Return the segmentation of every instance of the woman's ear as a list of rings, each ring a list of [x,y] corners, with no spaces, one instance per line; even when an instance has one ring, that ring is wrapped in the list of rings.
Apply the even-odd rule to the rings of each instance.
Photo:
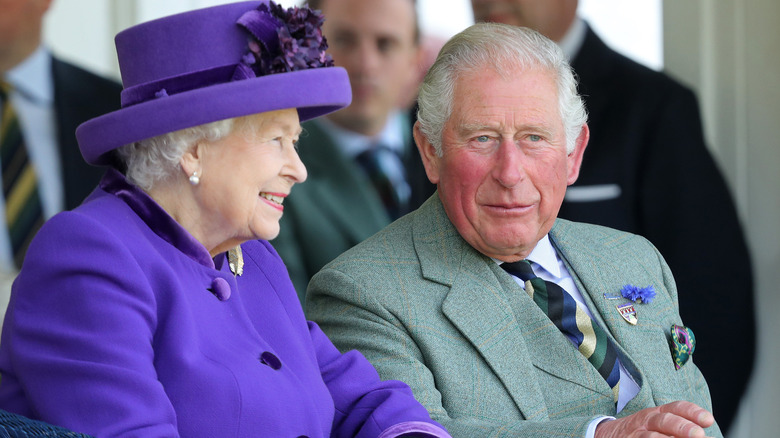
[[[187,178],[191,177],[193,174],[202,175],[202,159],[204,155],[203,152],[204,144],[199,142],[184,153],[180,159],[180,166]]]

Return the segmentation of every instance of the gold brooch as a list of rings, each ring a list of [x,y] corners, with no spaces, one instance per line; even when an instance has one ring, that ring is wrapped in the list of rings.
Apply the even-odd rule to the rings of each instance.
[[[243,273],[243,266],[244,264],[241,246],[239,245],[228,251],[228,259],[230,271],[236,276],[241,276]]]

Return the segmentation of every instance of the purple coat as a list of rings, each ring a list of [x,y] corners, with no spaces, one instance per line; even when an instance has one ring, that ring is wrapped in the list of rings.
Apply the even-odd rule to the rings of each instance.
[[[372,366],[356,351],[341,355],[315,324],[306,321],[284,265],[268,241],[253,241],[243,244],[244,274],[235,278],[228,268],[224,254],[212,259],[206,249],[145,194],[128,183],[119,172],[109,171],[97,190],[77,209],[59,214],[46,223],[33,242],[13,290],[0,341],[0,408],[97,436],[203,437],[388,437],[413,432],[423,437],[448,436],[414,399],[407,385],[397,381],[381,381]]]

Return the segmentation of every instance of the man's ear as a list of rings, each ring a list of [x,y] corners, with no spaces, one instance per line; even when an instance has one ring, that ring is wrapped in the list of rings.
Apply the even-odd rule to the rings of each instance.
[[[415,123],[413,130],[413,136],[423,162],[424,167],[429,180],[434,184],[438,184],[439,180],[439,168],[441,157],[437,156],[435,148],[428,140],[421,130],[419,121]]]
[[[577,180],[585,151],[589,140],[589,128],[587,124],[584,124],[575,142],[574,150],[568,154],[567,159],[568,166],[567,185],[571,185]]]

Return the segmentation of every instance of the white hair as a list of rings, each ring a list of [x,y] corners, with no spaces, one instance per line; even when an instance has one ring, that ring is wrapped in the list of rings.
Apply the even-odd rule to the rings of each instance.
[[[226,119],[176,131],[125,145],[117,149],[118,156],[127,168],[126,177],[130,182],[147,191],[151,189],[157,182],[166,180],[175,175],[180,167],[180,161],[183,155],[202,141],[214,142],[223,139],[233,132],[236,119]]]
[[[561,49],[552,41],[531,29],[495,23],[478,23],[453,36],[442,48],[436,60],[427,73],[419,90],[417,118],[422,132],[435,149],[438,156],[442,155],[442,132],[445,124],[452,114],[455,83],[461,74],[478,72],[490,67],[503,77],[510,77],[522,69],[539,68],[549,70],[555,77],[558,90],[559,111],[564,124],[567,152],[571,153],[574,149],[576,140],[587,120],[587,115],[583,101],[577,92],[577,85],[573,71]]]

